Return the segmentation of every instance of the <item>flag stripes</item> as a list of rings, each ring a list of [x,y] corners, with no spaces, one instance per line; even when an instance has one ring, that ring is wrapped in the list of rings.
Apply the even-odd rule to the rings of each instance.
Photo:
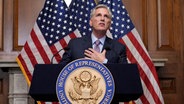
[[[155,102],[157,104],[161,104],[162,101],[163,103],[162,99],[161,99],[157,96],[162,94],[161,93],[158,85],[158,81],[154,79],[158,79],[154,70],[148,70],[154,68],[154,66],[150,59],[148,54],[144,51],[144,46],[141,46],[137,40],[138,40],[132,32],[129,32],[128,34],[124,36],[119,40],[122,44],[126,44],[127,46],[127,56],[131,63],[136,63],[138,64],[139,72],[141,77],[144,93],[146,93],[145,95],[141,97],[141,99],[143,102],[147,102],[151,103]],[[153,95],[151,96],[145,96],[147,95]],[[131,30],[134,31],[136,30]]]

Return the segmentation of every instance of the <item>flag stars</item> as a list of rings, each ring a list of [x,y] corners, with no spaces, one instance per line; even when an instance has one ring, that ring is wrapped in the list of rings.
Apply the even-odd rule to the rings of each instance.
[[[82,21],[82,18],[79,18],[79,21]]]
[[[57,26],[58,28],[62,26],[60,25],[59,23]]]
[[[115,29],[115,32],[118,32],[118,29]]]
[[[41,17],[38,17],[38,20],[41,20]]]
[[[66,28],[66,26],[63,26],[64,31]]]
[[[123,29],[125,27],[123,23],[121,26]]]
[[[94,5],[94,3],[91,3],[92,8]]]
[[[81,25],[81,24],[79,24],[78,26],[80,29]]]
[[[58,5],[58,4],[56,4],[55,6],[57,9]]]
[[[57,2],[50,1],[45,5],[45,9],[42,11],[41,11],[39,16],[37,20],[38,24],[39,25],[42,32],[46,38],[45,38],[48,44],[52,45],[53,44],[58,40],[62,38],[63,38],[63,36],[67,35],[72,32],[77,28],[78,28],[80,32],[82,28],[84,31],[81,32],[81,35],[86,35],[87,33],[85,32],[90,32],[93,30],[87,25],[89,25],[88,21],[89,15],[89,10],[95,6],[97,4],[84,0],[82,0],[76,3],[72,4],[71,3],[70,13],[68,13],[69,8],[65,7],[67,5],[61,5],[62,1],[64,4],[63,0],[57,0]],[[82,4],[82,5],[80,4],[81,2]],[[88,3],[88,5],[85,4]],[[74,8],[72,7],[73,5],[74,7]],[[45,31],[45,35],[44,33]],[[76,22],[77,21],[79,22]]]
[[[53,6],[53,2],[52,1],[51,6]]]
[[[41,11],[40,14],[41,15],[44,13]]]
[[[60,8],[62,11],[64,7],[62,6]]]
[[[130,21],[130,19],[127,19],[128,24]]]
[[[50,1],[47,1],[47,4],[50,4]]]
[[[53,35],[51,33],[50,38],[53,38]]]
[[[84,25],[83,29],[87,29],[86,25],[85,27]]]
[[[61,32],[58,30],[55,32],[58,34]]]
[[[122,21],[125,21],[125,18],[122,18]]]
[[[118,9],[117,13],[120,14],[120,11]]]
[[[125,6],[123,4],[122,9],[125,9]]]
[[[52,9],[48,10],[51,12],[52,12]]]
[[[47,21],[47,24],[50,24],[50,21]]]
[[[54,30],[54,28],[52,28],[51,31],[52,33]]]
[[[48,36],[48,33],[45,33],[45,36]]]
[[[113,27],[110,27],[110,30],[113,30]]]
[[[119,23],[116,23],[116,26],[119,26]]]
[[[51,28],[47,27],[46,30],[49,30]]]
[[[130,26],[127,26],[127,29],[130,29]]]
[[[50,9],[47,7],[44,9],[47,11]]]
[[[47,16],[47,13],[44,13],[44,16]]]
[[[106,2],[109,4],[111,4],[111,2],[109,1]]]
[[[83,15],[83,12],[80,12],[80,15]]]
[[[54,15],[53,17],[54,21],[56,18]]]
[[[65,15],[66,19],[68,16],[66,13]]]
[[[50,15],[47,17],[51,18],[53,16]]]
[[[117,17],[115,18],[118,20],[121,18]]]
[[[81,9],[84,9],[84,6],[82,4]]]
[[[65,11],[68,11],[68,8],[65,8]]]
[[[112,8],[112,12],[115,12],[114,8],[113,10]]]
[[[72,30],[72,28],[69,28],[68,31],[71,32]]]
[[[87,6],[86,10],[88,11],[89,9]]]
[[[57,20],[60,22],[63,20],[60,18]]]
[[[61,17],[63,13],[61,12],[59,14]]]
[[[54,13],[57,14],[57,10],[54,10]]]
[[[49,43],[52,44],[52,41],[50,39]]]
[[[63,37],[65,34],[65,32],[62,32]]]
[[[44,19],[41,21],[44,23],[47,21]]]
[[[67,20],[64,20],[64,24],[68,23],[67,22]]]
[[[55,39],[58,40],[59,38],[59,36],[56,36]]]
[[[115,3],[113,1],[112,5],[115,6]]]
[[[43,25],[41,26],[42,30],[45,26]]]
[[[81,34],[86,35],[86,33],[84,32]]]

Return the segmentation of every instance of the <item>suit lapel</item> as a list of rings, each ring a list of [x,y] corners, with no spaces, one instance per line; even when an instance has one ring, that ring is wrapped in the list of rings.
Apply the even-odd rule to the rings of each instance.
[[[83,46],[84,50],[90,48],[92,48],[92,41],[90,36],[92,35],[87,35],[89,36],[85,36],[83,41],[84,43],[83,42],[84,45]]]
[[[110,42],[112,42],[110,38],[106,37],[106,39],[104,43],[103,50],[107,48],[112,49],[112,44],[111,46],[112,43]]]

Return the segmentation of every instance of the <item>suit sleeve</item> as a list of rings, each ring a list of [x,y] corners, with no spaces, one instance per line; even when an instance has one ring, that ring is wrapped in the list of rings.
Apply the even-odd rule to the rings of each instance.
[[[127,60],[126,47],[127,46],[122,45],[122,48],[119,55],[119,63],[126,64],[128,63]]]
[[[64,53],[60,62],[60,64],[64,64],[65,65],[72,61],[71,52],[71,40],[66,48],[65,52]]]

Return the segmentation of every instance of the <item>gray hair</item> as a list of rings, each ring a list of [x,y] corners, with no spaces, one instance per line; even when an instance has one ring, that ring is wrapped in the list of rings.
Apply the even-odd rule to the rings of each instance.
[[[90,20],[94,15],[95,11],[99,8],[104,8],[108,10],[110,19],[112,19],[112,13],[109,8],[109,7],[103,4],[100,4],[98,5],[92,9],[90,15]]]

